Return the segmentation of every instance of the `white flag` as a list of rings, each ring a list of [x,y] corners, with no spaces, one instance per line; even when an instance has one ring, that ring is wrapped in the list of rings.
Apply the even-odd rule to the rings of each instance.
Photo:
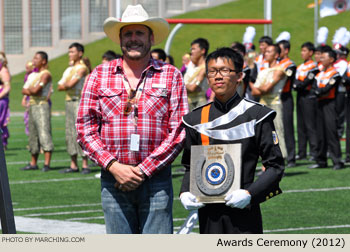
[[[350,0],[323,0],[320,6],[320,17],[322,18],[327,16],[336,15],[339,13],[350,10]]]

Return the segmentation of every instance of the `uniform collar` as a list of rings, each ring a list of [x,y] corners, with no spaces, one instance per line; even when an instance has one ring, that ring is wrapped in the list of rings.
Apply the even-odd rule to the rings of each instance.
[[[315,62],[311,59],[304,61],[304,64],[311,64]]]
[[[214,100],[214,104],[217,108],[223,112],[227,112],[237,105],[242,99],[238,94],[237,91],[229,100],[224,103],[220,102],[216,97]]]

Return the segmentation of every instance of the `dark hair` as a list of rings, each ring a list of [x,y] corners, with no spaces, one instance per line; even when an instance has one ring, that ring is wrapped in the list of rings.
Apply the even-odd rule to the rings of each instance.
[[[267,36],[263,36],[259,39],[259,43],[265,43],[269,45],[272,45],[273,43],[273,41],[271,37]]]
[[[191,42],[191,46],[195,44],[198,44],[200,48],[201,49],[205,49],[205,53],[204,55],[205,57],[208,53],[209,47],[209,43],[207,39],[202,38],[199,38],[195,39],[195,40]]]
[[[282,40],[277,43],[280,47],[282,45],[284,49],[288,49],[290,52],[290,42],[286,40]]]
[[[163,61],[165,61],[167,56],[164,50],[159,48],[155,48],[157,49],[154,49],[150,52],[153,53],[157,53],[160,60],[161,59]]]
[[[238,72],[242,72],[242,70],[244,62],[243,57],[240,53],[236,51],[231,48],[227,47],[223,47],[217,49],[213,52],[209,54],[206,58],[206,71],[208,71],[208,62],[211,60],[217,60],[218,58],[222,58],[227,60],[229,61],[230,59],[233,63],[236,71]]]
[[[119,54],[116,54],[114,51],[110,50],[106,51],[102,56],[102,59],[106,59],[107,61],[111,61],[115,59],[123,57]]]
[[[78,52],[80,52],[84,53],[84,46],[82,44],[75,42],[73,43],[69,46],[69,50],[70,49],[74,47],[76,48]]]
[[[175,61],[174,63],[174,59],[171,55],[167,55],[167,58],[169,62],[169,64],[174,65]]]
[[[246,49],[244,45],[242,43],[238,42],[233,42],[231,46],[232,49],[239,52],[243,55],[247,54],[246,53]]]
[[[278,44],[272,44],[268,46],[273,46],[276,53],[279,55],[281,54],[281,49]]]
[[[84,63],[87,67],[89,71],[90,74],[92,71],[90,59],[87,57],[83,57],[82,59]]]
[[[36,54],[39,54],[43,60],[44,59],[46,62],[47,64],[48,62],[48,56],[46,52],[42,51],[37,51]]]
[[[331,47],[332,46],[326,45],[322,47],[322,52],[333,50],[333,48]]]
[[[337,60],[337,55],[335,51],[329,46],[325,46],[325,48],[320,52],[325,53],[327,53],[329,56],[330,57],[334,59],[334,61]]]
[[[313,43],[311,42],[306,42],[302,44],[301,47],[302,48],[306,48],[310,51],[314,51],[313,52],[315,51],[315,47]]]
[[[326,48],[329,49],[333,49],[329,46],[327,45],[320,45],[315,48],[315,52],[324,52],[322,51]]]

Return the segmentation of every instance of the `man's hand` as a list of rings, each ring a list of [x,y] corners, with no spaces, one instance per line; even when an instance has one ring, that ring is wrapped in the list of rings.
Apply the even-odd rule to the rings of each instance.
[[[231,207],[234,208],[238,208],[242,209],[246,207],[250,202],[251,200],[251,196],[249,192],[246,190],[241,189],[233,191],[231,194],[230,194],[225,197],[226,205]]]
[[[189,192],[185,192],[180,195],[180,200],[182,204],[186,210],[196,210],[204,206],[204,204],[203,203],[199,203],[195,196],[191,193]]]
[[[117,181],[115,187],[123,191],[130,191],[134,190],[139,187],[144,180],[144,176],[146,176],[141,172],[139,168],[133,166],[121,164],[115,161],[109,169],[109,171],[114,177]]]

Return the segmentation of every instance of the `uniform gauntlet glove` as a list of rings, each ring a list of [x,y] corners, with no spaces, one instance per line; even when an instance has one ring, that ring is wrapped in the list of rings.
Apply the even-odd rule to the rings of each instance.
[[[195,196],[191,193],[189,192],[185,192],[180,195],[180,200],[182,204],[186,210],[196,210],[204,206],[204,204],[203,203],[199,203]]]
[[[241,189],[233,191],[231,194],[230,194],[225,197],[226,205],[233,208],[238,208],[242,209],[246,207],[250,202],[251,200],[251,196],[248,191]]]

